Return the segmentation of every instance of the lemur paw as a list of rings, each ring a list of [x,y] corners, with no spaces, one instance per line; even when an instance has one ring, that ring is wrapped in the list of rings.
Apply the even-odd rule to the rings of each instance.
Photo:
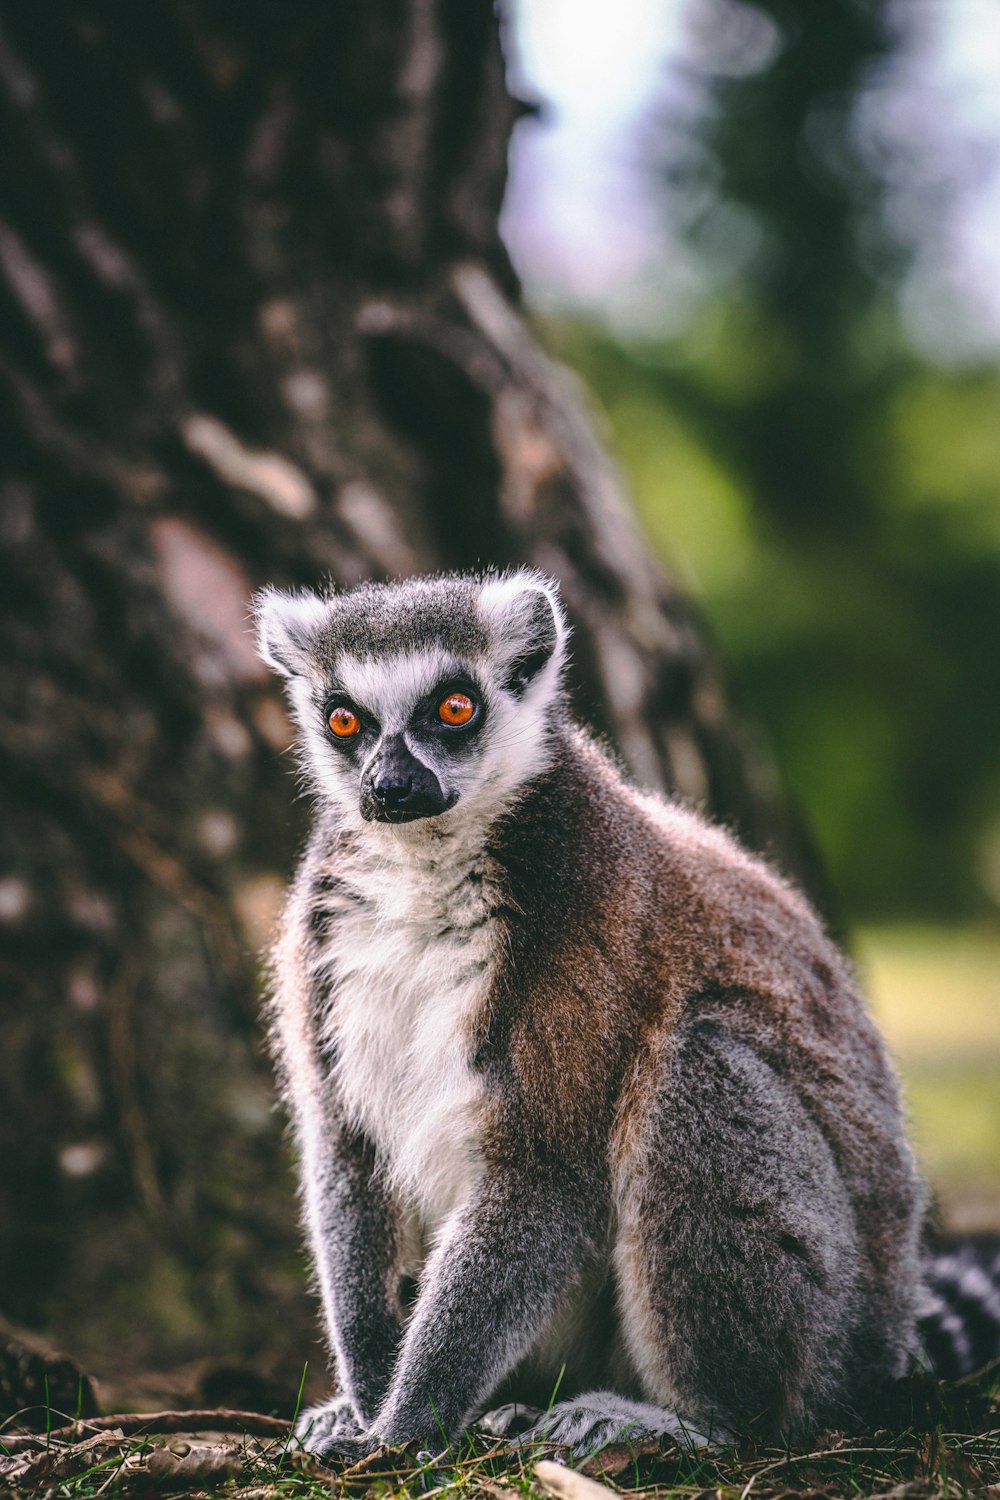
[[[339,1456],[352,1457],[357,1447],[357,1458],[364,1456],[373,1446],[358,1418],[349,1397],[341,1395],[314,1406],[301,1413],[296,1421],[293,1438],[294,1445],[321,1457]]]
[[[477,1425],[492,1436],[518,1435],[536,1423],[543,1415],[542,1409],[516,1402],[506,1404],[485,1413],[479,1419]]]
[[[544,1444],[570,1448],[576,1458],[585,1458],[612,1444],[625,1444],[668,1435],[685,1448],[694,1448],[724,1441],[727,1435],[716,1433],[712,1439],[693,1429],[671,1410],[627,1399],[612,1392],[589,1392],[573,1400],[557,1403],[520,1435],[522,1442]]]

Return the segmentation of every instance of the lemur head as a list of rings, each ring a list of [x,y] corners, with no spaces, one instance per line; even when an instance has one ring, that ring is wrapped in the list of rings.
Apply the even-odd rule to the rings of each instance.
[[[285,678],[300,733],[304,764],[316,789],[335,803],[346,821],[406,825],[432,820],[422,826],[441,831],[457,807],[472,815],[495,816],[547,762],[553,722],[561,705],[561,678],[568,632],[554,583],[539,573],[521,571],[508,574],[417,579],[397,584],[367,584],[344,594],[286,593],[267,588],[255,600],[259,649],[265,661]]]

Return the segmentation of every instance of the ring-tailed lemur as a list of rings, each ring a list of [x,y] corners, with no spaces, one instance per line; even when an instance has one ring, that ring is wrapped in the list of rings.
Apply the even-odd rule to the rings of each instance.
[[[895,1072],[844,963],[802,896],[720,830],[685,808],[637,790],[568,718],[561,681],[568,633],[553,583],[526,572],[370,586],[328,597],[267,591],[257,600],[261,653],[286,681],[317,806],[315,826],[288,900],[275,962],[273,1034],[300,1155],[305,1217],[342,1395],[300,1420],[299,1440],[320,1453],[362,1454],[378,1443],[416,1440],[435,1451],[492,1404],[486,1425],[501,1431],[525,1402],[545,1405],[562,1375],[558,1401],[529,1433],[588,1452],[617,1435],[722,1436],[751,1426],[791,1436],[846,1417],[915,1357],[918,1316],[935,1317],[918,1250],[926,1198],[906,1138]]]

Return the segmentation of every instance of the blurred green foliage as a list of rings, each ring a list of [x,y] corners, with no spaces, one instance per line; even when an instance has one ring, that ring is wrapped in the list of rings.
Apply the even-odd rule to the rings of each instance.
[[[1000,1209],[1000,936],[993,926],[942,927],[898,924],[880,928],[866,928],[856,935],[856,949],[864,987],[903,1073],[915,1144],[929,1182],[934,1188],[944,1222],[963,1232],[996,1228]]]
[[[875,150],[859,135],[857,104],[899,44],[885,6],[846,0],[815,6],[759,0],[755,8],[780,30],[781,44],[761,71],[745,76],[704,76],[701,128],[666,143],[659,181],[668,209],[718,284],[680,333],[621,336],[593,322],[565,318],[549,324],[550,341],[596,392],[646,526],[658,549],[700,595],[738,706],[768,735],[788,786],[810,820],[849,919],[962,918],[996,912],[1000,891],[1000,370],[936,366],[908,345],[897,314],[896,283],[906,253],[885,228]]]

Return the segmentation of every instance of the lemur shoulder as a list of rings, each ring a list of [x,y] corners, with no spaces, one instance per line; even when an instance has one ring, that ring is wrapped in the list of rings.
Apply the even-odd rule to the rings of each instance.
[[[305,1219],[341,1394],[300,1420],[300,1440],[320,1453],[360,1454],[380,1442],[418,1441],[433,1450],[477,1416],[497,1432],[550,1396],[561,1374],[560,1399],[531,1432],[586,1452],[620,1434],[726,1438],[751,1426],[792,1436],[855,1414],[880,1384],[910,1367],[927,1296],[919,1248],[925,1196],[906,1137],[896,1076],[846,965],[805,900],[774,872],[692,811],[635,789],[568,716],[562,684],[568,634],[554,583],[528,572],[371,585],[340,595],[264,593],[257,602],[261,653],[286,680],[318,815],[288,901],[274,968],[272,1032],[300,1158]]]

